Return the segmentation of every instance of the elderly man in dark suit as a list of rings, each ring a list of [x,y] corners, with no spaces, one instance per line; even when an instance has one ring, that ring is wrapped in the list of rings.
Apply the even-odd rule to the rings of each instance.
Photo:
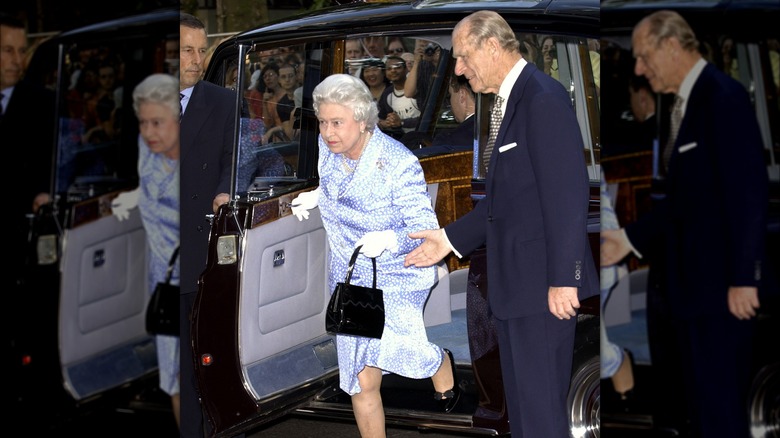
[[[589,197],[589,184],[579,126],[569,98],[562,85],[523,59],[514,32],[502,17],[494,12],[478,11],[462,20],[453,30],[453,55],[456,60],[455,73],[466,77],[475,92],[497,94],[492,116],[499,125],[487,168],[486,195],[469,213],[442,229],[411,233],[411,238],[425,238],[424,242],[406,257],[406,265],[425,266],[438,262],[452,250],[460,257],[486,244],[487,253],[488,299],[498,337],[502,373],[512,437],[568,437],[569,427],[566,402],[571,372],[577,309],[581,300],[599,293],[598,277],[589,246],[586,227]]]
[[[190,317],[198,289],[199,276],[206,266],[209,227],[205,217],[229,200],[233,134],[235,119],[235,92],[202,80],[207,43],[207,36],[203,23],[194,16],[182,12],[180,22],[180,91],[182,95],[180,180],[181,218],[180,270],[181,310],[181,437],[204,437],[203,415],[198,396],[194,371],[194,361],[190,337]]]
[[[669,426],[680,429],[688,419],[694,437],[747,437],[750,433],[747,405],[753,333],[762,271],[768,204],[768,178],[764,160],[759,126],[747,92],[743,86],[703,59],[698,50],[699,44],[693,31],[683,17],[672,11],[659,11],[644,18],[635,26],[632,37],[636,74],[646,76],[655,92],[676,94],[666,158],[665,196],[648,215],[620,230],[602,232],[602,265],[615,263],[630,253],[650,257],[650,274],[648,284],[648,336],[653,366],[659,376],[677,376],[677,380],[660,379],[651,385],[657,392],[655,405],[663,410],[654,413],[654,422],[670,422]],[[687,418],[667,418],[668,414],[680,410]]]

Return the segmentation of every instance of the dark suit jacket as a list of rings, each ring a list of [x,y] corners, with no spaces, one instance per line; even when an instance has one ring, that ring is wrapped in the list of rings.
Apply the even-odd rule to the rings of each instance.
[[[759,286],[764,252],[768,202],[768,180],[759,128],[748,94],[742,85],[717,69],[714,65],[708,64],[693,86],[671,158],[665,186],[666,196],[649,215],[625,227],[628,237],[637,250],[644,254],[652,250],[654,241],[661,244],[660,259],[651,264],[651,285],[657,283],[666,288],[672,311],[687,317],[728,312],[727,293],[728,286]],[[653,275],[661,272],[663,279]]]
[[[454,247],[464,255],[486,243],[490,307],[495,316],[502,319],[549,313],[548,290],[549,286],[570,286],[579,288],[579,299],[598,294],[598,278],[587,236],[587,221],[589,197],[589,184],[580,129],[568,95],[560,84],[529,63],[524,68],[512,90],[491,157],[486,182],[486,197],[470,212],[446,227],[447,235]],[[517,145],[501,152],[502,147],[512,143]]]
[[[459,124],[454,130],[445,134],[435,136],[430,146],[413,150],[413,153],[420,158],[436,155],[456,152],[473,150],[474,124],[475,117],[472,115]]]
[[[181,121],[180,199],[181,219],[180,281],[182,294],[196,292],[198,278],[206,266],[209,226],[205,215],[213,213],[212,204],[214,197],[220,193],[229,193],[230,184],[235,116],[235,92],[205,81],[200,81],[195,86]]]
[[[38,193],[50,191],[52,167],[56,127],[55,120],[55,94],[41,85],[22,80],[16,86],[0,123],[0,142],[10,165],[14,168],[14,172],[5,172],[4,180],[10,197],[10,209],[9,213],[16,229],[14,235],[24,240],[26,233],[26,222],[24,215],[31,212],[33,199]]]

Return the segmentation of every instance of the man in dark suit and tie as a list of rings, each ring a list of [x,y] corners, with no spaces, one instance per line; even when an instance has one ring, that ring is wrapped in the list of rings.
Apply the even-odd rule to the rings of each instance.
[[[26,258],[34,256],[34,249],[28,239],[30,222],[27,216],[49,201],[55,131],[55,96],[53,92],[45,88],[42,78],[32,78],[26,74],[24,62],[28,49],[28,39],[25,24],[14,17],[0,12],[0,144],[9,167],[3,174],[3,187],[7,187],[4,197],[4,224],[10,223],[10,229],[5,225],[5,243],[7,248],[13,248],[13,256],[6,258],[2,289],[8,300],[7,305],[11,312],[7,312],[4,339],[6,346],[18,345],[37,358],[37,364],[56,363],[57,346],[55,338],[53,344],[38,341],[50,338],[32,334],[29,328],[29,322],[48,317],[50,313],[40,304],[41,296],[36,293],[29,293],[30,287],[20,287],[28,263]],[[24,411],[39,413],[47,409],[46,403],[50,401],[46,396],[28,398],[36,406]],[[62,384],[56,378],[57,372],[40,374],[53,381],[45,383],[38,381],[42,389],[47,384]],[[50,315],[56,317],[56,307]],[[19,363],[13,370],[21,370]],[[8,394],[18,394],[12,390]]]
[[[759,127],[748,93],[742,85],[703,59],[698,50],[699,44],[693,31],[683,17],[672,11],[659,11],[644,18],[635,26],[632,37],[636,74],[646,76],[655,92],[675,94],[681,119],[672,125],[668,147],[664,195],[649,214],[622,230],[602,231],[602,264],[609,265],[617,262],[630,253],[650,259],[647,302],[649,343],[654,374],[665,377],[649,385],[656,391],[654,421],[686,433],[684,421],[690,421],[691,435],[706,437],[748,437],[750,433],[747,404],[756,310],[759,306],[758,289],[761,281],[768,207],[768,179]],[[673,416],[678,410],[683,418]]]
[[[479,11],[466,17],[454,28],[452,36],[455,73],[466,77],[475,92],[496,93],[501,104],[492,111],[498,127],[487,168],[486,195],[472,211],[442,229],[411,233],[410,238],[424,238],[424,242],[407,256],[405,265],[428,266],[439,261],[451,251],[460,257],[485,244],[487,252],[488,300],[498,336],[501,365],[512,437],[569,437],[567,396],[571,373],[577,309],[581,300],[599,293],[598,277],[589,246],[586,227],[589,197],[589,184],[579,126],[568,95],[561,84],[523,59],[514,32],[504,19],[495,12]]]
[[[474,132],[475,96],[465,77],[452,74],[448,88],[451,111],[454,118],[459,123],[456,128],[444,134],[435,135],[430,146],[413,150],[414,154],[419,157],[425,157],[434,155],[473,150],[474,140]]]
[[[27,55],[28,44],[25,26],[21,21],[3,13],[0,17],[0,141],[4,146],[6,155],[17,168],[17,172],[7,173],[9,177],[13,174],[13,179],[5,186],[14,188],[7,193],[11,198],[7,204],[13,213],[9,213],[15,226],[13,235],[19,235],[23,242],[27,231],[25,215],[35,210],[42,203],[48,202],[51,178],[55,128],[54,123],[55,97],[53,92],[32,78],[23,79],[25,75],[24,59]],[[23,175],[23,180],[18,180],[18,175]]]
[[[190,318],[197,292],[199,276],[206,266],[209,228],[205,215],[215,212],[219,205],[228,202],[232,161],[233,132],[235,120],[235,92],[202,80],[207,43],[207,35],[203,22],[191,15],[181,12],[180,25],[180,92],[182,96],[180,182],[181,216],[180,277],[181,299],[181,362],[180,366],[181,406],[181,437],[205,437],[203,413],[198,397],[190,332]]]

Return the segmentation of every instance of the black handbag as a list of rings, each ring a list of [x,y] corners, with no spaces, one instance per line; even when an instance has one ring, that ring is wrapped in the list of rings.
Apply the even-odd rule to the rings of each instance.
[[[162,335],[179,336],[180,330],[179,324],[180,318],[179,306],[180,300],[180,286],[170,284],[173,268],[180,248],[177,246],[170,259],[166,275],[165,282],[159,282],[156,286],[151,298],[147,306],[145,325],[146,330],[149,334],[156,335]]]
[[[372,257],[373,269],[373,287],[369,288],[350,284],[353,268],[361,247],[359,245],[354,251],[348,266],[345,282],[339,282],[330,298],[326,314],[326,331],[332,334],[351,335],[378,339],[382,337],[384,327],[385,315],[382,289],[376,289],[376,260]]]

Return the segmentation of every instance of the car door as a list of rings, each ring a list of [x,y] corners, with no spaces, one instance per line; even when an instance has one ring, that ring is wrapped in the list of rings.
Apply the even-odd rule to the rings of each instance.
[[[132,92],[136,84],[150,74],[167,71],[164,48],[166,40],[178,37],[178,10],[166,10],[97,24],[56,35],[39,49],[31,64],[31,74],[55,74],[50,84],[57,94],[55,149],[49,204],[43,206],[31,221],[29,239],[31,256],[25,270],[22,293],[38,297],[35,304],[22,312],[43,312],[48,325],[32,338],[21,338],[20,351],[34,351],[39,354],[27,358],[31,371],[19,374],[28,383],[19,385],[23,400],[41,382],[56,383],[58,390],[48,395],[59,409],[60,392],[69,405],[79,405],[119,388],[146,381],[157,374],[157,361],[154,340],[143,328],[149,292],[147,284],[146,237],[137,208],[124,221],[112,215],[111,202],[119,193],[137,187],[138,122],[132,107]]]

